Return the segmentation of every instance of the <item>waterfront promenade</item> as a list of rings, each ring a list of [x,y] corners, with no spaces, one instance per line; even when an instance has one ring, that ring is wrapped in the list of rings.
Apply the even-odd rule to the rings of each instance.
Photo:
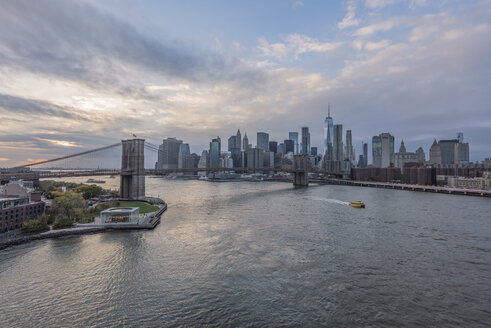
[[[23,234],[10,238],[0,239],[0,249],[15,245],[26,243],[31,241],[38,240],[74,236],[119,230],[126,230],[153,229],[160,223],[161,217],[167,209],[167,204],[165,203],[160,205],[158,210],[152,213],[150,213],[146,216],[144,221],[139,224],[126,224],[122,223],[114,224],[93,224],[95,223],[82,224],[76,223],[72,228],[68,228],[56,230],[52,230],[36,234],[27,235]]]

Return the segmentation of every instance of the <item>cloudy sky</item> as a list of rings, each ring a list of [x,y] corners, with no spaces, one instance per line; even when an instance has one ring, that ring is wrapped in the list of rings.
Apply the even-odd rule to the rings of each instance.
[[[0,167],[82,151],[114,143],[135,134],[157,144],[165,137],[174,136],[191,144],[191,151],[199,152],[218,134],[224,141],[239,128],[246,132],[254,145],[256,131],[270,132],[270,140],[281,141],[302,126],[310,126],[313,146],[322,147],[323,120],[330,102],[334,121],[353,131],[354,144],[359,154],[361,143],[382,132],[389,132],[396,137],[396,152],[402,138],[409,152],[422,145],[427,154],[433,139],[451,139],[461,130],[470,144],[471,160],[480,160],[491,155],[491,0],[371,0],[333,1],[283,0],[259,1],[161,1],[93,0],[71,1],[62,0],[6,1],[0,3]]]

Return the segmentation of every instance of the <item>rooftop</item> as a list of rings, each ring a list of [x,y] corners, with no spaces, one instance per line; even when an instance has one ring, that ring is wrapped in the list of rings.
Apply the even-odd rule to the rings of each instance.
[[[110,208],[103,211],[101,213],[113,214],[118,213],[132,213],[136,211],[139,211],[139,207],[113,207],[115,208]]]

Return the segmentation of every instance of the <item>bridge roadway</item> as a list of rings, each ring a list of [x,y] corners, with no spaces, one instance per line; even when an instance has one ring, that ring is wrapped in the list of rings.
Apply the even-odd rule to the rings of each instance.
[[[18,179],[26,180],[52,178],[73,177],[101,176],[110,175],[129,175],[133,174],[131,170],[125,171],[115,169],[111,170],[71,170],[49,171],[36,171],[13,173],[0,173],[0,181],[8,181]],[[230,172],[245,173],[268,172],[279,172],[290,173],[301,172],[301,170],[272,168],[268,167],[266,168],[257,169],[245,168],[215,168],[217,169],[205,168],[167,169],[147,169],[144,171],[146,176],[159,175],[166,175],[172,173],[181,173],[204,172],[210,173],[217,172]]]
[[[417,191],[451,194],[468,195],[491,197],[491,190],[483,190],[469,189],[453,188],[434,186],[376,182],[361,181],[337,179],[309,178],[310,183],[346,185],[368,187]],[[85,170],[67,171],[34,171],[18,173],[0,173],[0,181],[7,181],[18,179],[28,180],[37,179],[72,177],[103,176],[111,175],[132,174],[129,172],[121,172],[121,170]],[[265,168],[260,169],[238,168],[202,169],[194,168],[192,169],[146,169],[144,174],[148,176],[163,175],[174,173],[205,172],[230,172],[251,173],[267,171],[274,172],[294,173],[300,171],[291,169]],[[311,172],[314,173],[323,173],[321,172]]]

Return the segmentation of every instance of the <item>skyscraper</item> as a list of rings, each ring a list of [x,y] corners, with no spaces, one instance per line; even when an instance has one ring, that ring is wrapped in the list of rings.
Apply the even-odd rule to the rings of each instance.
[[[439,140],[438,144],[440,148],[441,156],[441,164],[444,165],[455,163],[455,150],[458,146],[456,145],[459,143],[458,139],[452,139],[450,140]]]
[[[264,132],[257,132],[257,148],[261,149],[264,151],[269,151],[269,134]]]
[[[203,150],[199,161],[197,167],[202,169],[204,168],[208,168],[209,166],[209,155],[207,150]],[[205,172],[200,172],[197,174],[201,175],[205,175],[207,173]]]
[[[289,132],[289,140],[292,140],[294,143],[294,154],[298,154],[299,152],[298,132]]]
[[[163,142],[159,149],[160,150],[158,155],[159,159],[158,162],[160,166],[159,168],[164,169],[173,169],[178,167],[178,158],[180,147],[182,141],[175,138],[167,138],[162,140]]]
[[[259,168],[263,168],[264,160],[264,153],[263,149],[257,148],[249,148],[247,151],[247,168],[251,168],[255,169]]]
[[[429,156],[430,156],[429,160],[430,164],[440,165],[441,163],[441,152],[440,147],[435,138],[434,141],[430,149],[430,153]]]
[[[368,167],[368,145],[367,143],[363,143],[363,152],[364,166],[362,167]]]
[[[236,136],[236,144],[235,148],[238,148],[240,151],[242,146],[242,141],[240,129],[238,129]]]
[[[352,145],[352,134],[351,130],[347,130],[346,132],[346,136],[345,155],[344,153],[345,160],[349,160],[350,163],[353,163],[355,160],[355,156],[354,149]]]
[[[388,133],[383,133],[378,136],[374,136],[372,139],[372,160],[375,167],[383,168],[388,167],[394,162],[394,137]]]
[[[233,148],[236,148],[237,141],[237,137],[235,136],[231,136],[230,138],[229,136],[228,143],[228,150],[229,152],[232,151]]]
[[[221,138],[217,137],[210,142],[209,159],[209,167],[212,168],[217,168],[219,167],[220,147],[220,139]]]
[[[337,125],[333,125],[333,160],[338,161],[344,161],[343,141],[342,134],[342,124],[335,124]]]
[[[270,141],[269,144],[269,151],[275,153],[277,153],[277,149],[278,143],[275,141]]]
[[[178,156],[178,168],[185,168],[186,156],[188,156],[190,155],[190,151],[189,144],[185,143],[181,143],[180,146]]]
[[[243,150],[246,151],[248,150],[249,146],[248,140],[247,133],[245,132],[243,140]]]
[[[307,127],[303,127],[301,128],[302,134],[302,145],[301,154],[304,155],[309,155],[310,151],[310,135],[309,128]]]
[[[424,164],[425,160],[425,155],[424,151],[422,147],[420,147],[416,150],[415,154],[416,152],[417,161],[419,162],[423,162]]]
[[[333,154],[333,120],[331,116],[330,115],[330,106],[328,103],[328,115],[325,120],[324,142],[324,152],[325,160],[332,160]]]
[[[284,153],[286,154],[290,152],[294,153],[294,141],[292,140],[284,140]]]

